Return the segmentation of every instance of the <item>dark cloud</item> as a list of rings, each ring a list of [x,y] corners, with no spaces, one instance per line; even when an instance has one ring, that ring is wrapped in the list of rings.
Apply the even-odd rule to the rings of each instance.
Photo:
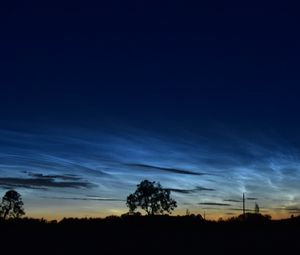
[[[288,206],[283,209],[291,212],[299,212],[300,211],[300,207],[296,206]]]
[[[242,212],[244,210],[241,208],[229,208],[229,210],[234,211],[238,211]],[[246,212],[252,212],[255,210],[251,209],[245,209]]]
[[[225,199],[222,201],[227,202],[235,202],[239,203],[243,201],[242,200],[232,199]]]
[[[247,197],[246,200],[254,201],[259,199],[257,198],[251,197]]]
[[[64,176],[59,176],[59,178],[55,178],[54,176],[45,176],[43,175],[39,177],[37,176],[29,178],[11,177],[0,177],[0,187],[5,188],[21,188],[36,189],[59,188],[90,188],[95,186],[95,185],[89,182],[76,177],[76,182],[73,178],[72,180],[74,181],[69,181],[69,179],[64,179],[60,177],[66,177]]]
[[[222,203],[208,202],[202,202],[204,203],[199,203],[197,204],[202,205],[217,206],[231,206],[231,204],[226,203]]]
[[[67,174],[63,175],[46,175],[38,173],[27,172],[28,175],[35,178],[44,179],[58,179],[70,181],[76,181],[81,179],[81,178],[75,175],[71,175]]]
[[[179,174],[192,175],[202,176],[203,175],[211,175],[211,174],[199,172],[195,172],[187,170],[178,169],[172,168],[159,167],[150,165],[140,164],[127,164],[127,166],[137,168],[148,170],[156,170],[168,172]]]
[[[104,201],[110,202],[115,202],[113,201],[122,202],[126,201],[124,199],[110,198],[94,197],[41,197],[44,198],[49,199],[66,200],[71,200],[88,201],[101,201],[106,202]]]
[[[215,191],[215,189],[208,188],[197,186],[196,188],[192,189],[181,189],[171,188],[167,188],[167,190],[171,190],[169,191],[179,193],[185,194],[189,194],[198,192],[203,191]]]
[[[213,207],[201,207],[201,210],[216,210],[216,207],[212,206]]]

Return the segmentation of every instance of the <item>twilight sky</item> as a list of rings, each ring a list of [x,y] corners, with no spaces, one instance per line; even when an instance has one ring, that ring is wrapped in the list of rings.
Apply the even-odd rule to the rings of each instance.
[[[179,202],[175,214],[184,214],[187,208],[193,213],[206,213],[208,218],[227,217],[240,214],[242,192],[247,196],[247,209],[252,210],[256,201],[263,212],[278,218],[300,213],[300,118],[299,57],[300,53],[299,16],[294,6],[271,4],[214,2],[209,4],[193,5],[187,2],[169,1],[155,5],[146,1],[112,1],[108,4],[96,4],[76,1],[57,6],[27,3],[1,6],[0,63],[0,194],[4,194],[7,189],[14,188],[22,194],[28,216],[49,218],[119,215],[127,211],[125,200],[139,182],[145,179],[159,181],[163,186],[172,190],[172,196]]]

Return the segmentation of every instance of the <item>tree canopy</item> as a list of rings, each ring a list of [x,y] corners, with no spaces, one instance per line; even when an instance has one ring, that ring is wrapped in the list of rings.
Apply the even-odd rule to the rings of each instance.
[[[134,213],[137,208],[139,207],[144,210],[145,210],[148,215],[162,214],[165,212],[169,213],[177,207],[176,201],[170,197],[170,190],[162,188],[161,183],[152,182],[145,180],[138,184],[135,192],[131,194],[127,197],[127,203],[126,203],[129,208],[129,213]]]
[[[4,196],[3,196],[1,205],[0,206],[0,216],[1,216],[5,219],[8,217],[18,218],[24,215],[25,213],[24,209],[23,208],[23,202],[21,196],[17,191],[13,190],[8,190]]]

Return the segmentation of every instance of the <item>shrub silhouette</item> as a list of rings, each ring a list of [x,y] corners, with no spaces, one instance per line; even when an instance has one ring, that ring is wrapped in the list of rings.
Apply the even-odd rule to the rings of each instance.
[[[144,210],[145,210],[148,215],[161,214],[165,212],[169,213],[177,207],[177,202],[170,197],[170,190],[163,189],[160,183],[153,182],[147,181],[149,180],[145,180],[138,184],[135,192],[127,197],[127,203],[126,203],[129,208],[129,212],[132,213],[139,207]]]
[[[1,214],[4,220],[8,217],[19,218],[25,214],[23,207],[23,204],[21,196],[17,191],[13,190],[10,190],[6,192],[7,193],[3,196],[1,206],[0,212],[1,211],[0,216]]]

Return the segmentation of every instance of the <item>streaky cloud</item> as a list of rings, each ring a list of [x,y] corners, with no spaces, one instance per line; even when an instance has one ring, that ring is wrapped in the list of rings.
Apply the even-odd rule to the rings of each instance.
[[[196,172],[188,170],[178,169],[172,168],[160,167],[151,165],[141,164],[127,164],[127,166],[141,169],[148,170],[157,170],[161,171],[174,173],[177,174],[192,175],[201,176],[206,175],[210,175],[212,174],[200,172]]]
[[[48,199],[65,200],[71,200],[88,201],[101,201],[106,202],[104,201],[110,202],[114,202],[114,201],[118,202],[122,202],[127,201],[123,199],[111,198],[94,197],[92,198],[93,197],[88,198],[90,197],[52,197],[44,196],[40,198],[43,198]]]
[[[291,212],[295,212],[296,213],[300,212],[300,206],[288,206],[284,207],[284,210]]]
[[[63,175],[45,175],[40,173],[36,173],[28,172],[25,171],[24,173],[28,173],[28,175],[35,178],[46,179],[55,179],[68,180],[72,180],[74,181],[82,179],[76,175],[65,174]]]
[[[226,203],[222,203],[208,202],[201,202],[203,203],[199,203],[197,204],[202,205],[217,206],[226,206],[224,207],[228,206],[231,206],[231,204]]]
[[[55,178],[49,178],[39,177],[31,178],[9,177],[0,177],[0,187],[5,188],[18,188],[37,189],[58,188],[73,188],[77,189],[82,188],[91,188],[96,186],[96,185],[89,182],[81,179],[78,181],[62,181]]]
[[[179,193],[186,194],[190,194],[202,191],[215,191],[215,189],[208,188],[197,186],[199,187],[197,187],[193,189],[183,189],[171,188],[167,188],[167,190],[171,190],[169,191]]]
[[[225,199],[222,201],[227,202],[234,202],[238,203],[242,202],[242,200],[234,199]]]
[[[241,208],[228,208],[229,210],[234,211],[238,211],[243,212],[243,209]],[[246,212],[252,212],[255,210],[251,209],[245,209]]]
[[[236,215],[236,213],[230,212],[224,212],[225,215]]]

